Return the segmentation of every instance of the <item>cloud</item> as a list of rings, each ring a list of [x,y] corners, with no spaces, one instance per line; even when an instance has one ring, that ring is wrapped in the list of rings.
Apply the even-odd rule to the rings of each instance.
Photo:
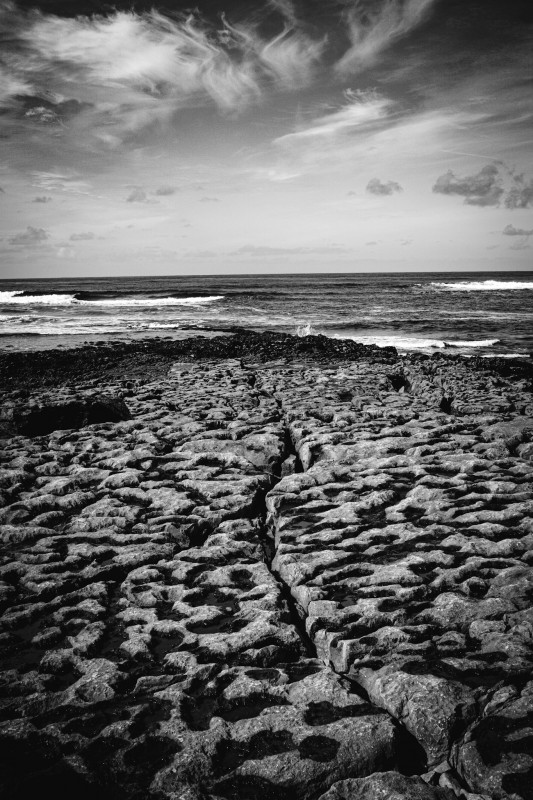
[[[19,233],[8,239],[10,244],[20,246],[31,246],[40,245],[50,237],[44,229],[28,226],[26,231]]]
[[[502,162],[498,162],[484,166],[477,174],[462,178],[458,177],[450,170],[439,177],[433,187],[433,191],[437,193],[463,196],[466,204],[480,206],[498,206],[502,200],[508,210],[523,209],[533,206],[533,179],[526,179],[523,174],[518,174]]]
[[[402,192],[403,190],[399,183],[393,181],[389,181],[385,183],[381,182],[378,178],[372,178],[366,186],[366,191],[374,195],[383,196],[392,195],[393,193]]]
[[[381,2],[368,3],[356,2],[346,15],[347,27],[350,46],[334,67],[341,76],[355,73],[375,63],[379,55],[398,39],[406,35],[424,21],[436,4],[437,0],[381,0]]]
[[[67,193],[91,196],[90,185],[86,182],[78,179],[78,176],[72,174],[54,173],[40,171],[36,171],[32,173],[33,181],[33,186],[47,191],[62,191]]]
[[[139,187],[134,188],[126,199],[126,202],[133,203],[148,203],[150,202],[145,190]]]
[[[91,232],[80,232],[78,233],[74,233],[69,237],[71,241],[89,241],[95,239],[96,237],[95,233]]]
[[[261,67],[279,86],[289,90],[305,87],[311,83],[314,73],[315,64],[319,61],[326,42],[325,38],[319,41],[313,41],[301,33],[296,33],[287,28],[282,33],[269,42],[259,47],[258,56]]]
[[[159,186],[155,191],[155,195],[162,196],[170,196],[174,194],[177,190],[175,187],[171,186]]]
[[[533,235],[533,229],[527,230],[519,228],[515,228],[512,224],[508,224],[504,229],[502,233],[507,236],[517,236],[528,237]]]
[[[45,204],[46,203],[52,202],[52,198],[48,196],[38,196],[37,198],[36,196],[32,202]]]
[[[520,175],[513,175],[513,180],[514,184],[509,191],[505,199],[505,206],[510,209],[524,209],[533,206],[533,179],[526,181],[521,173]]]
[[[279,3],[278,8],[285,8],[285,27],[280,34],[264,38],[255,19],[233,26],[224,18],[216,24],[211,24],[197,13],[165,15],[153,9],[147,12],[119,11],[106,15],[61,17],[35,10],[23,11],[9,1],[0,4],[0,23],[5,33],[3,70],[0,74],[0,107],[14,112],[20,123],[58,128],[66,118],[75,117],[75,122],[67,128],[78,135],[88,130],[102,143],[114,146],[139,130],[170,121],[181,108],[206,103],[213,104],[223,112],[235,112],[260,99],[267,89],[294,90],[311,84],[325,46],[325,39],[315,39],[291,22],[288,3]]]
[[[199,202],[206,203],[216,203],[220,202],[219,198],[206,196],[203,196],[199,201]]]
[[[504,192],[498,167],[495,163],[484,166],[477,174],[462,178],[458,177],[450,170],[439,177],[433,187],[433,192],[442,194],[463,196],[465,204],[481,206],[495,206],[499,204]]]
[[[255,245],[245,245],[234,251],[229,255],[237,256],[268,257],[283,256],[306,255],[327,255],[349,253],[349,249],[337,244],[311,247],[278,247]]]
[[[283,18],[293,26],[296,26],[298,21],[297,13],[294,4],[289,0],[267,0],[268,5],[270,6],[281,14]]]
[[[379,243],[376,241],[369,241],[365,243],[367,247],[368,246],[375,246]]]
[[[274,140],[275,144],[299,143],[303,140],[308,140],[333,137],[344,133],[348,134],[360,128],[365,128],[372,124],[384,119],[387,115],[391,102],[374,91],[363,92],[350,90],[345,93],[345,98],[349,101],[337,111],[318,117],[310,124],[298,131],[278,138]]]

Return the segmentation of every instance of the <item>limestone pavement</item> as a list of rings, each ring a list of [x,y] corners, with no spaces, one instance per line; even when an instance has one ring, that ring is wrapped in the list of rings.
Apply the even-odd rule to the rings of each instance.
[[[207,360],[175,363],[165,378],[39,390],[28,405],[6,396],[0,477],[1,602],[0,751],[5,762],[0,780],[4,797],[19,800],[49,788],[56,796],[167,800],[418,798],[428,800],[521,799],[533,797],[533,683],[531,679],[533,627],[533,410],[530,386],[450,359],[400,360],[394,364],[366,359],[352,362]]]

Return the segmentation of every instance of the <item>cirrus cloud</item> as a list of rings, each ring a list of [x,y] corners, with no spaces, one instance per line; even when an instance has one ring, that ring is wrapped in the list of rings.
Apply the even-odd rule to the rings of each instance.
[[[90,129],[97,138],[112,146],[138,130],[169,120],[182,108],[210,102],[223,112],[234,112],[259,99],[268,86],[289,91],[306,86],[311,82],[325,45],[325,38],[314,40],[302,30],[286,24],[282,32],[271,38],[264,38],[253,21],[232,26],[224,17],[218,24],[209,23],[197,14],[166,15],[155,10],[142,13],[117,11],[108,15],[61,17],[32,10],[24,12],[8,1],[0,6],[0,23],[6,34],[0,85],[0,106],[17,112],[19,121],[53,127],[60,125],[66,112],[76,115],[78,129]]]
[[[436,0],[407,0],[403,3],[399,0],[383,0],[379,3],[368,3],[356,2],[346,15],[350,45],[348,49],[336,64],[336,71],[342,75],[353,74],[373,64],[381,53],[398,39],[406,35],[425,20],[436,3]]]
[[[341,134],[349,134],[359,129],[365,129],[369,126],[385,119],[391,106],[391,101],[374,91],[355,91],[347,90],[344,95],[346,102],[340,109],[315,118],[312,122],[296,132],[285,135],[274,140],[274,144],[298,144],[305,140],[312,140],[335,137]]]

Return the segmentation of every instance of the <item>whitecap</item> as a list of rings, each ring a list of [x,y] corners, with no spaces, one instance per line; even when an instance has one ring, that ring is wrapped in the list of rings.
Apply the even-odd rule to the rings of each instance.
[[[0,293],[0,304],[7,305],[28,305],[33,304],[61,306],[62,305],[72,305],[75,301],[74,295],[62,294],[38,295],[24,295],[19,291],[4,291]]]
[[[5,291],[0,293],[0,304],[7,305],[51,305],[56,306],[117,307],[150,307],[199,305],[215,302],[224,299],[223,295],[199,297],[187,297],[183,298],[165,297],[157,298],[151,297],[129,296],[96,300],[89,300],[77,299],[73,294],[25,295],[20,291]]]
[[[496,339],[478,340],[473,341],[451,340],[444,340],[433,338],[423,338],[398,335],[374,335],[368,334],[362,335],[342,336],[334,333],[333,338],[338,339],[346,338],[364,344],[374,344],[380,347],[386,347],[390,346],[395,347],[400,350],[429,350],[451,348],[482,348],[491,347],[501,340]]]
[[[501,340],[498,339],[489,339],[485,340],[468,341],[454,340],[446,340],[445,345],[449,347],[490,347],[496,344]]]
[[[398,335],[364,335],[342,336],[335,333],[332,338],[339,339],[348,339],[363,344],[374,344],[380,347],[395,347],[402,350],[423,349],[421,350],[434,349],[443,349],[447,346],[443,340],[428,338],[423,338],[409,337]]]
[[[301,338],[313,335],[315,335],[315,332],[311,324],[312,323],[306,323],[297,326],[296,331],[296,335]]]
[[[441,290],[450,291],[498,291],[521,290],[533,290],[533,281],[508,281],[487,280],[483,281],[455,282],[452,283],[442,282],[433,282],[428,285]],[[422,286],[422,284],[417,284],[417,286]]]
[[[177,306],[198,305],[215,302],[224,299],[223,295],[221,296],[191,297],[183,298],[166,297],[160,298],[127,297],[123,298],[114,298],[88,301],[82,300],[75,300],[76,304],[121,307],[133,306],[144,307]]]

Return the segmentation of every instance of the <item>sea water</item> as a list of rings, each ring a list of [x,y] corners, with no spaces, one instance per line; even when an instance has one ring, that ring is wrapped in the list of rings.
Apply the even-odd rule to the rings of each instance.
[[[533,356],[533,272],[445,273],[380,273],[267,275],[171,276],[0,281],[0,348],[9,350],[78,345],[87,340],[125,340],[159,336],[175,338],[228,331],[237,326],[261,331],[272,330],[308,335],[313,333],[383,346],[394,345],[401,352],[436,352],[442,349],[468,355]]]

